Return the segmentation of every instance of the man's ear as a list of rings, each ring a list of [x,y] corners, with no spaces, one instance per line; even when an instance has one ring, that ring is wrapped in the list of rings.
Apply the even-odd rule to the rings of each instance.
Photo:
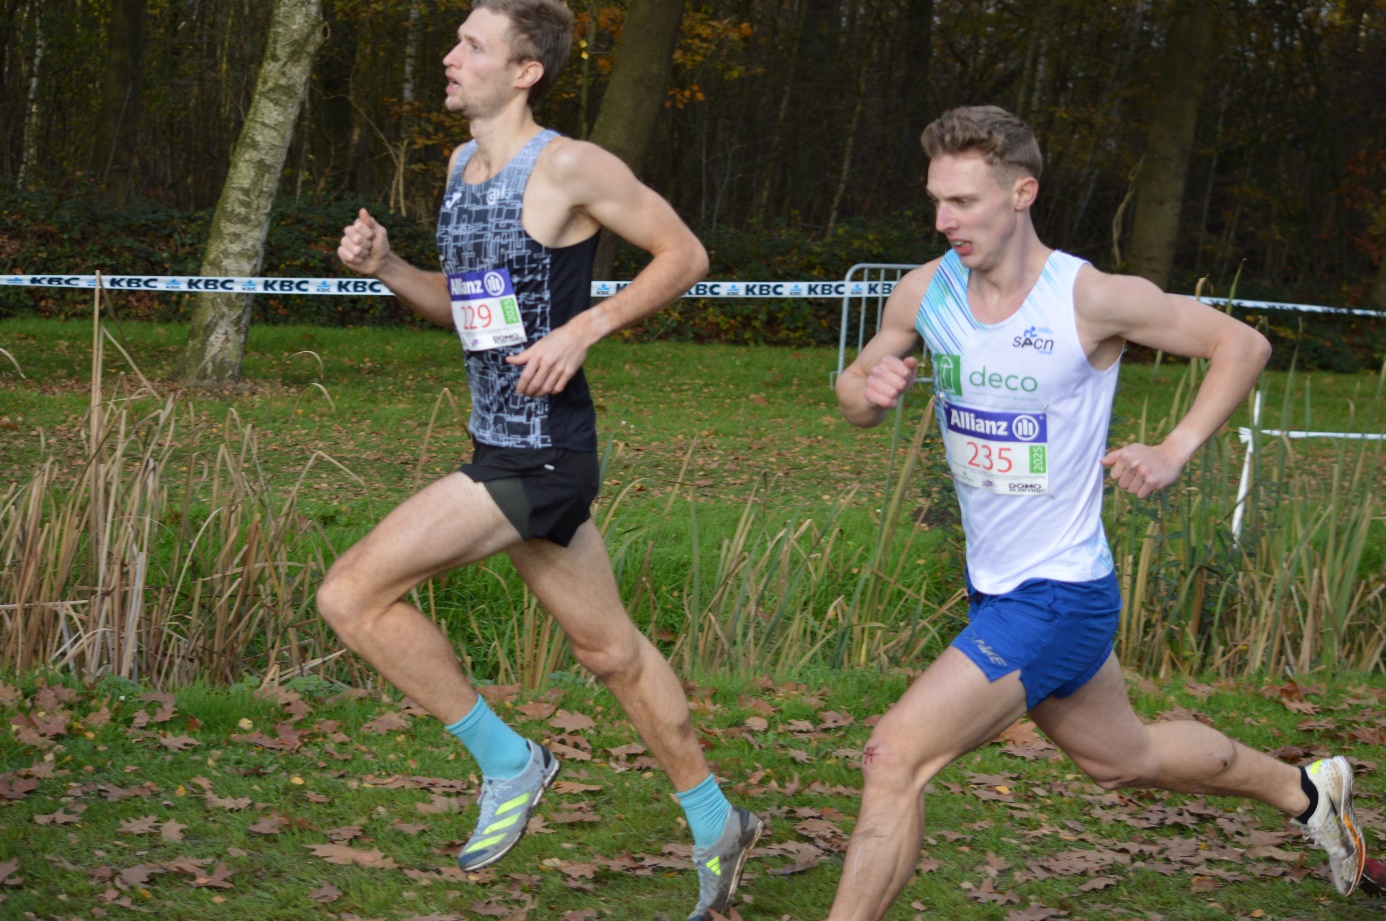
[[[544,73],[544,67],[542,63],[536,60],[524,61],[515,85],[519,88],[529,89],[539,82]]]
[[[1013,188],[1014,206],[1017,211],[1026,210],[1034,204],[1038,193],[1038,180],[1032,176],[1026,175],[1017,179]]]

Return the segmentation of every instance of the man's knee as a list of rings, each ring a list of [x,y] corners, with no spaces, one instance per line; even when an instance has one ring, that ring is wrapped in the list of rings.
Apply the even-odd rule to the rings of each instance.
[[[319,614],[332,629],[340,634],[351,629],[359,617],[362,609],[356,594],[352,588],[352,582],[340,562],[331,567],[320,585],[316,594],[316,603]]]
[[[1148,786],[1147,771],[1143,770],[1139,764],[1104,763],[1083,765],[1083,769],[1093,782],[1103,789],[1111,791]]]
[[[639,676],[645,664],[644,645],[638,636],[624,637],[603,643],[581,645],[573,643],[574,654],[579,663],[603,683],[631,680]]]
[[[906,795],[916,795],[921,792],[929,779],[951,760],[942,755],[931,757],[927,750],[921,748],[905,721],[893,718],[888,712],[876,727],[863,750],[862,757],[863,780],[866,786],[874,791]]]
[[[1159,785],[1160,771],[1155,752],[1148,748],[1139,751],[1133,750],[1114,757],[1107,757],[1100,761],[1092,760],[1080,762],[1080,766],[1093,782],[1105,790],[1117,790],[1135,788],[1145,788]]]

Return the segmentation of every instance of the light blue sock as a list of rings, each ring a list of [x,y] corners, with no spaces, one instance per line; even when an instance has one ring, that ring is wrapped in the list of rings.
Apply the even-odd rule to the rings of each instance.
[[[686,815],[696,846],[705,848],[715,843],[722,833],[730,814],[731,806],[715,780],[715,776],[711,775],[689,791],[676,793]]]
[[[447,731],[457,737],[476,760],[483,776],[504,779],[509,779],[519,774],[530,761],[530,749],[526,739],[515,732],[491,711],[484,698],[478,697],[477,703],[469,713],[456,723],[446,727]]]

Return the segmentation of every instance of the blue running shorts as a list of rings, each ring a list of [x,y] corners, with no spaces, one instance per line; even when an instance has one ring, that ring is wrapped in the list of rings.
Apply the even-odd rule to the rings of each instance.
[[[1019,670],[1028,710],[1050,696],[1066,697],[1074,693],[1097,673],[1113,649],[1122,603],[1115,572],[1094,581],[1077,583],[1038,578],[1027,580],[1008,592],[994,596],[972,590],[969,580],[969,625],[950,643],[978,666],[991,682]]]

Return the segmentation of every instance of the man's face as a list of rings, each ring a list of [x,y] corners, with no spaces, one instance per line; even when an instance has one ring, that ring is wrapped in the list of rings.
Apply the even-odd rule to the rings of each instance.
[[[927,193],[936,206],[935,228],[945,236],[964,265],[970,269],[988,269],[997,263],[1007,241],[1015,234],[1020,214],[1032,199],[1032,189],[1024,187],[1033,180],[1024,176],[1008,182],[989,165],[981,152],[966,152],[958,155],[941,155],[931,159],[928,172]]]
[[[510,24],[507,17],[486,9],[476,9],[458,29],[458,43],[443,59],[447,81],[445,107],[470,119],[484,117],[497,111],[512,97],[521,65],[510,62],[511,49],[508,37]]]

